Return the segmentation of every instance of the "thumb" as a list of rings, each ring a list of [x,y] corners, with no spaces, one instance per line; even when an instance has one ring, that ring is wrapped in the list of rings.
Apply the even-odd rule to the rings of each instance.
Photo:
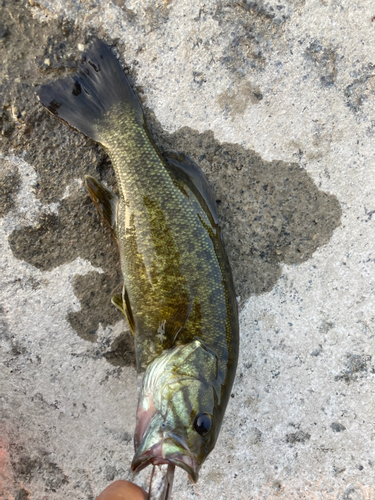
[[[147,495],[145,491],[141,488],[133,483],[125,480],[118,480],[111,484],[98,496],[96,500],[147,500]]]

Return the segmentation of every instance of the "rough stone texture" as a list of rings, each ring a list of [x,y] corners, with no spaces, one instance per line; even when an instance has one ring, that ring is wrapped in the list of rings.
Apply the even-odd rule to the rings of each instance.
[[[219,499],[375,499],[374,361],[375,213],[374,177],[375,105],[375,9],[372,2],[343,0],[238,0],[195,2],[184,0],[3,0],[0,6],[0,260],[0,499],[93,499],[111,480],[133,477],[130,469],[136,402],[136,379],[132,338],[120,314],[110,303],[111,294],[121,286],[117,248],[86,194],[83,183],[84,174],[94,175],[115,190],[115,178],[107,157],[96,144],[48,116],[35,97],[35,86],[74,71],[79,55],[94,34],[112,44],[143,103],[149,128],[161,151],[185,152],[202,166],[214,190],[241,307],[241,354],[237,377],[219,441],[203,468],[198,485],[191,485],[181,470],[176,477],[173,499]],[[133,480],[145,486],[150,474],[146,470]]]

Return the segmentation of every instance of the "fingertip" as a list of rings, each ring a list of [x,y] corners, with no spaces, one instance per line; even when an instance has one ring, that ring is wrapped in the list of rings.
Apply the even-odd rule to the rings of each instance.
[[[141,488],[133,483],[125,480],[118,480],[111,484],[98,496],[96,500],[147,500],[147,495],[145,491]]]

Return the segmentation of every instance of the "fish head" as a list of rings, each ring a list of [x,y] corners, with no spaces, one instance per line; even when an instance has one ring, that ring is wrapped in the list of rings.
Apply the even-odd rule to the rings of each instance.
[[[132,464],[133,470],[138,471],[149,465],[174,464],[185,470],[193,482],[197,481],[200,467],[215,445],[221,424],[222,412],[220,407],[221,385],[218,375],[218,362],[215,353],[205,346],[198,338],[188,345],[176,347],[164,353],[150,364],[145,374],[138,404],[137,421],[135,436],[135,454]]]

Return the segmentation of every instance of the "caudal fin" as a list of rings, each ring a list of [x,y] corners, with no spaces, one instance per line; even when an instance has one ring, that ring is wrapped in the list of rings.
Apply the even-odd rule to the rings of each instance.
[[[120,104],[125,111],[131,113],[142,122],[142,111],[137,97],[133,91],[117,59],[106,44],[100,40],[95,39],[88,50],[83,54],[76,73],[73,76],[50,83],[39,88],[37,92],[39,98],[42,103],[51,113],[82,133],[98,142],[105,143],[103,135],[103,121],[106,115],[116,106]]]

